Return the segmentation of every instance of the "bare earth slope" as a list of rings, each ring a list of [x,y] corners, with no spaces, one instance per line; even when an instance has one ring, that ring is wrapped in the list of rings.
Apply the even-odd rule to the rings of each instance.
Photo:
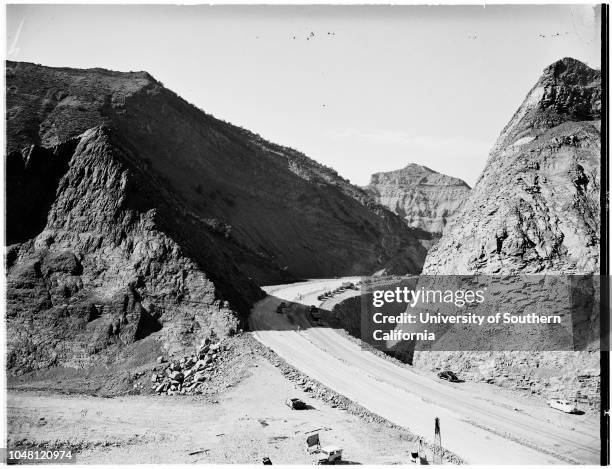
[[[568,57],[549,66],[501,134],[477,183],[436,246],[428,253],[423,274],[511,274],[515,273],[568,274],[598,274],[600,249],[600,128],[601,94],[600,72]],[[599,406],[599,352],[501,352],[489,353],[447,352],[441,353],[417,353],[413,361],[416,366],[430,369],[451,367],[471,379],[481,379],[551,397],[582,398],[593,407]]]
[[[416,164],[409,164],[404,168],[395,171],[376,173],[372,175],[370,183],[366,189],[378,202],[404,219],[409,226],[437,235],[442,233],[446,225],[451,219],[469,193],[470,189],[468,185],[460,179],[441,174],[426,167]]]
[[[363,191],[297,151],[268,142],[244,130],[221,121],[191,106],[144,72],[122,73],[98,69],[80,70],[7,62],[7,209],[9,368],[17,374],[54,365],[84,366],[103,361],[128,344],[153,338],[169,351],[191,346],[211,331],[223,335],[242,327],[251,303],[262,295],[259,284],[304,277],[380,271],[419,272],[426,253],[399,217],[374,203]]]

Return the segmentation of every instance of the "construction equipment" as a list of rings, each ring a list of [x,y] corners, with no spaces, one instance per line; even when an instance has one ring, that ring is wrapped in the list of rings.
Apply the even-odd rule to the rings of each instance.
[[[318,459],[317,464],[320,465],[333,465],[342,462],[342,449],[338,447],[332,446],[327,446],[320,449],[320,455],[324,457]]]
[[[341,463],[342,459],[342,448],[334,446],[329,446],[321,447],[320,443],[319,434],[315,433],[307,437],[307,452],[310,454],[315,454],[318,456],[317,463],[319,465],[332,465]]]
[[[302,401],[301,399],[297,398],[288,398],[285,402],[287,406],[291,408],[293,410],[302,410],[307,409],[307,404]]]
[[[449,381],[450,382],[457,383],[462,381],[457,377],[457,375],[450,370],[446,370],[439,373],[438,374],[438,378]]]
[[[313,305],[311,305],[308,310],[309,313],[311,317],[314,321],[321,319],[321,314],[317,307]]]
[[[321,447],[320,445],[319,434],[315,433],[309,436],[308,436],[306,441],[307,443],[307,452],[310,454],[320,451]]]

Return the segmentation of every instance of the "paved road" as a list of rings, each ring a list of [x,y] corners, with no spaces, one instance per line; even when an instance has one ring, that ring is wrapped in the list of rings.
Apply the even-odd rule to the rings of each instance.
[[[518,409],[525,407],[521,400],[508,404],[508,395],[498,402],[493,399],[482,397],[495,391],[494,386],[473,384],[465,385],[443,382],[431,376],[415,372],[362,349],[352,341],[330,328],[311,327],[306,318],[303,305],[318,304],[317,295],[324,290],[336,288],[344,281],[357,279],[319,279],[287,285],[265,287],[269,295],[254,306],[251,316],[251,327],[255,337],[296,368],[373,412],[432,441],[434,417],[439,417],[441,422],[442,445],[457,454],[470,464],[566,464],[573,461],[582,464],[598,464],[600,447],[598,427],[579,422],[573,427],[542,417],[543,409],[537,417]],[[288,315],[276,314],[276,305],[282,300],[293,302]],[[562,415],[556,418],[568,419],[579,416]]]

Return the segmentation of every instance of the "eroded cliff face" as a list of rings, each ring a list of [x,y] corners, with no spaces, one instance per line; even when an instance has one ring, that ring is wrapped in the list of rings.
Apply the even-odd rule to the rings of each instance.
[[[370,183],[365,189],[376,201],[404,219],[408,226],[423,231],[432,235],[433,239],[438,239],[445,227],[452,218],[470,191],[469,186],[460,179],[438,173],[424,166],[409,163],[405,168],[395,171],[376,173],[372,175]]]
[[[169,188],[129,162],[134,155],[121,148],[123,143],[106,127],[96,127],[69,141],[73,153],[63,155],[68,159],[65,172],[58,182],[44,228],[37,236],[23,243],[9,246],[7,256],[8,265],[7,288],[8,362],[10,370],[20,373],[53,365],[80,367],[109,362],[125,347],[153,334],[166,352],[175,353],[209,335],[211,330],[220,335],[231,334],[240,328],[251,302],[262,295],[257,286],[239,271],[229,249],[219,240],[224,238],[207,224],[178,209],[168,198]],[[24,173],[59,149],[34,148],[27,150]]]
[[[549,66],[501,134],[478,181],[437,244],[428,254],[423,274],[513,274],[517,273],[562,274],[598,274],[600,245],[600,128],[601,94],[600,72],[568,57]],[[459,371],[469,379],[483,380],[551,397],[578,398],[597,408],[599,404],[599,352],[471,352],[415,353],[414,365],[428,369],[449,368]]]
[[[419,272],[426,254],[405,223],[332,171],[292,149],[275,145],[249,132],[215,119],[185,102],[147,74],[53,68],[7,62],[7,233],[9,369],[15,374],[53,365],[84,366],[114,360],[128,345],[154,339],[165,350],[178,352],[211,334],[224,335],[243,327],[251,304],[263,295],[258,285],[309,277],[380,272]]]
[[[476,273],[596,273],[599,269],[600,193],[600,73],[573,59],[564,59],[547,68],[500,136],[476,185],[439,242],[428,255],[423,273],[433,274]]]

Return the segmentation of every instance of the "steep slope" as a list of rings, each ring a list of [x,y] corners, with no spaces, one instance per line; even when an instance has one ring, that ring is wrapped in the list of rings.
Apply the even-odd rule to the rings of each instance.
[[[376,173],[372,175],[370,183],[365,189],[376,201],[404,219],[409,226],[439,236],[455,213],[470,190],[469,186],[460,179],[441,174],[424,166],[409,163],[405,168],[395,171]]]
[[[36,170],[53,162],[67,168],[58,182],[43,230],[33,239],[9,247],[7,286],[8,363],[13,372],[19,373],[53,365],[80,367],[112,361],[122,349],[154,333],[162,348],[169,353],[177,352],[208,335],[211,330],[220,335],[230,334],[240,328],[252,300],[263,296],[256,285],[240,272],[236,264],[240,251],[226,245],[223,234],[182,208],[166,184],[134,164],[135,156],[121,138],[105,127],[94,127],[76,138],[51,148],[31,147],[21,160],[13,155],[8,161],[15,178],[33,182],[29,176],[37,173],[44,182],[44,174]],[[148,347],[154,354],[157,349],[149,343]]]
[[[60,69],[8,62],[7,74],[8,150],[17,151],[30,144],[45,146],[56,145],[95,126],[105,124],[120,133],[151,172],[164,178],[195,215],[215,220],[231,231],[231,238],[262,260],[242,260],[241,268],[262,284],[280,279],[282,271],[298,277],[356,273],[378,270],[391,260],[404,265],[406,271],[419,272],[425,253],[393,215],[370,201],[366,194],[329,169],[293,150],[270,143],[249,132],[213,118],[185,102],[145,73],[119,73],[96,69],[88,70]],[[19,216],[8,219],[8,243],[19,241],[19,221],[30,217]]]
[[[288,148],[272,144],[249,132],[213,118],[176,96],[147,74],[43,67],[34,64],[7,62],[7,208],[9,368],[18,373],[55,364],[83,366],[115,357],[119,350],[150,337],[170,351],[188,347],[211,332],[226,334],[241,328],[252,302],[263,294],[256,285],[306,277],[340,275],[380,271],[419,272],[426,253],[402,221],[331,170]]]
[[[573,59],[566,58],[549,66],[501,134],[490,155],[485,168],[476,185],[440,241],[428,255],[423,273],[507,273],[522,272],[593,273],[599,270],[600,192],[600,73]]]
[[[483,173],[436,246],[428,253],[423,273],[440,275],[451,274],[598,274],[600,245],[600,151],[601,76],[599,72],[574,59],[565,58],[548,67],[503,131],[491,152]],[[580,397],[596,408],[599,403],[599,353],[594,352],[465,352],[415,353],[414,364],[428,369],[451,368],[470,379],[483,380],[552,397]]]

